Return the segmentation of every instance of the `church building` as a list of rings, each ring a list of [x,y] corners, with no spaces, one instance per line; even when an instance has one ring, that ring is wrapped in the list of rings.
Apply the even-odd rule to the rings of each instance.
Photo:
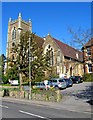
[[[14,58],[15,54],[13,51],[13,49],[16,43],[17,44],[20,40],[20,35],[21,31],[28,31],[28,30],[32,31],[32,26],[31,21],[29,18],[28,22],[23,21],[22,18],[21,14],[20,12],[17,20],[11,20],[13,19],[9,18],[8,26],[7,41],[6,56],[8,58]]]
[[[53,66],[55,73],[55,74],[59,75],[59,77],[63,74],[67,76],[68,77],[75,75],[81,75],[82,77],[83,73],[83,63],[82,65],[83,60],[83,56],[82,52],[79,51],[74,48],[73,48],[70,46],[54,38],[50,35],[48,34],[46,38],[45,37],[43,46],[44,50],[44,54],[45,53],[49,50],[51,50],[51,55],[52,55],[51,59],[50,63],[51,61],[51,66]]]
[[[59,77],[63,74],[67,75],[67,77],[74,75],[83,75],[83,63],[82,65],[83,60],[83,56],[82,52],[79,51],[74,48],[73,48],[70,46],[54,38],[49,34],[44,38],[40,37],[36,35],[36,38],[39,43],[40,41],[40,45],[42,45],[44,50],[44,53],[45,55],[48,50],[51,50],[51,56],[52,56],[50,61],[51,65],[53,68],[54,74],[59,75]],[[22,19],[21,13],[19,13],[18,18],[17,20],[12,20],[10,17],[8,24],[7,42],[6,55],[6,57],[12,59],[10,58],[14,59],[15,57],[15,53],[13,51],[15,44],[17,44],[20,40],[20,35],[21,31],[28,31],[28,30],[32,32],[32,24],[30,19],[27,21],[29,22],[27,22],[23,20]],[[44,73],[48,74],[47,71]],[[8,64],[6,66],[8,69]],[[50,74],[51,76],[51,73]]]

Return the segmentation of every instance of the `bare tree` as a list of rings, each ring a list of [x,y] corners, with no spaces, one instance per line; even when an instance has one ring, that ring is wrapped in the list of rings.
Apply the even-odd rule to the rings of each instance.
[[[85,29],[85,30],[80,27],[79,27],[77,31],[73,30],[71,27],[68,27],[68,30],[72,37],[71,40],[71,44],[70,42],[71,46],[72,46],[79,50],[81,50],[82,47],[84,47],[85,43],[89,41],[93,35],[93,29]]]

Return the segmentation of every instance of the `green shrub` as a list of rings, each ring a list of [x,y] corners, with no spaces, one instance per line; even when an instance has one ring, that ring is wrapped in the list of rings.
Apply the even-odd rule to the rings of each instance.
[[[2,80],[4,84],[5,84],[9,83],[8,78],[7,76],[3,76]]]
[[[3,86],[2,90],[6,90],[13,91],[19,91],[21,89],[17,88],[4,88]]]
[[[59,78],[59,75],[55,74],[53,74],[49,76],[49,79],[54,78]]]
[[[47,90],[47,91],[44,89],[42,90],[38,88],[34,88],[36,89],[32,89],[32,93],[47,93],[48,94],[52,92],[55,92],[55,89]]]
[[[2,86],[10,86],[12,85],[8,83],[6,84],[2,84]]]
[[[85,73],[83,78],[85,82],[93,82],[93,73],[87,73],[86,75]]]
[[[29,85],[29,82],[23,82],[22,85]]]

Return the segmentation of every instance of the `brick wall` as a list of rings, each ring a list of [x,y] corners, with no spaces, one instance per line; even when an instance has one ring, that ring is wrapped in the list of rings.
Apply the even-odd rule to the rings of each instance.
[[[91,63],[92,65],[92,73],[93,71],[93,46],[89,46],[85,48],[84,49],[84,65],[85,73],[89,73],[88,67],[88,63]],[[87,52],[87,48],[90,48],[91,54],[92,55],[88,55]]]

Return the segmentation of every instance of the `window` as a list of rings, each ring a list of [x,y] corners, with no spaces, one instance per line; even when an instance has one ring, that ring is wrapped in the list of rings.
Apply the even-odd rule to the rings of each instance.
[[[15,26],[12,32],[12,40],[15,40],[16,38],[16,31]]]
[[[60,79],[59,82],[64,82],[64,80],[62,79]]]
[[[58,56],[60,56],[60,51],[58,51]]]
[[[91,65],[89,62],[88,67],[89,72],[92,72],[92,63]]]
[[[50,59],[49,60],[49,64],[53,66],[54,64],[54,56],[53,49],[50,44],[49,46],[48,44],[48,48],[46,50],[46,54]]]
[[[91,55],[91,51],[90,48],[87,48],[87,55]]]
[[[52,67],[54,63],[53,52],[52,50],[52,52]]]
[[[51,46],[49,44],[48,48],[50,49]]]
[[[12,55],[12,60],[14,60],[14,55]]]
[[[78,53],[76,53],[76,57],[78,60],[79,56]]]
[[[60,72],[60,68],[61,67],[57,66],[57,74],[61,73]]]
[[[53,80],[53,82],[57,82],[57,80]]]
[[[57,64],[59,67],[60,61],[60,57],[58,55],[57,60]]]
[[[14,41],[12,44],[12,47],[16,46],[15,45]]]

